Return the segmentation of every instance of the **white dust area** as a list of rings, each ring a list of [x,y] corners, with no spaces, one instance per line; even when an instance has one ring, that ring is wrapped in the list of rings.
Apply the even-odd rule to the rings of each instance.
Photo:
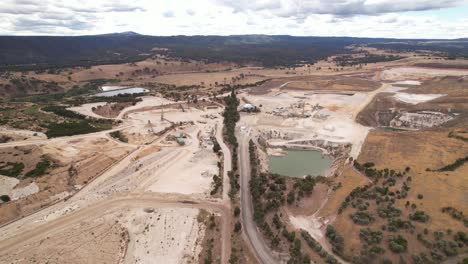
[[[409,88],[404,87],[400,87],[391,85],[389,86],[381,92],[391,93],[395,93],[403,90],[407,90]]]
[[[408,85],[417,86],[421,85],[421,82],[420,81],[412,80],[406,80],[404,81],[399,81],[394,83],[394,84],[399,85]]]
[[[128,230],[130,236],[130,240],[125,258],[123,263],[198,263],[197,257],[201,251],[200,241],[204,234],[204,225],[197,222],[198,209],[184,208],[161,208],[159,209],[152,209],[147,212],[141,209],[132,209],[130,213],[126,213],[126,220],[123,224]]]
[[[415,129],[428,128],[432,127],[439,126],[453,119],[451,115],[444,114],[444,113],[428,111],[421,111],[423,112],[413,113],[405,112],[395,118],[390,122],[391,126],[396,127],[402,127]]]
[[[186,156],[177,161],[174,166],[171,167],[161,173],[159,173],[158,180],[147,189],[150,191],[164,193],[179,193],[183,194],[206,193],[210,190],[213,175],[218,174],[217,160],[215,155],[212,151],[204,150],[206,151],[201,151],[193,155]]]
[[[144,144],[151,141],[155,138],[155,133],[158,133],[171,126],[171,123],[165,120],[161,121],[161,110],[150,110],[152,111],[139,112],[135,112],[128,115],[128,119],[125,119],[125,124],[129,126],[123,130],[124,134],[125,134],[129,137],[130,143],[137,144]]]
[[[147,107],[152,107],[170,104],[175,103],[172,101],[161,97],[149,96],[144,96],[140,98],[142,99],[142,101],[137,103],[136,105],[125,108],[119,115],[117,118],[120,119],[124,116],[125,113],[139,109]]]
[[[317,240],[321,240],[324,236],[322,231],[320,230],[324,227],[324,223],[323,223],[317,218],[312,216],[308,217],[302,216],[295,216],[289,215],[289,219],[292,225],[297,229],[302,229],[307,231],[313,238]]]
[[[72,205],[66,206],[49,213],[41,217],[37,222],[49,222],[59,218],[60,217],[64,216],[80,208],[78,204],[74,204]]]
[[[370,129],[353,121],[353,113],[360,109],[362,103],[367,97],[367,93],[357,93],[351,96],[332,94],[315,94],[295,92],[285,92],[277,95],[248,96],[248,100],[257,105],[262,104],[261,113],[256,115],[244,116],[241,121],[246,123],[246,126],[253,125],[262,130],[266,129],[275,131],[287,138],[293,138],[296,140],[322,140],[330,142],[345,143],[352,143],[352,149],[350,155],[355,158],[359,155],[361,148]],[[305,108],[297,107],[298,103],[305,103]],[[301,118],[303,110],[308,117]],[[314,108],[318,104],[321,108]],[[290,116],[292,114],[297,116]]]
[[[102,91],[109,91],[121,89],[125,88],[127,87],[117,86],[103,86],[101,87]]]
[[[63,164],[68,164],[76,162],[86,161],[90,158],[100,156],[105,156],[116,160],[120,158],[133,148],[130,146],[119,144],[112,140],[106,138],[86,137],[78,139],[67,139],[48,143],[50,144],[45,144],[42,149],[44,153],[52,156]]]
[[[36,193],[39,192],[39,188],[35,182],[33,182],[26,186],[21,188],[15,188],[16,185],[20,182],[18,179],[1,175],[0,176],[0,195],[8,195],[12,201],[21,199],[28,196]]]
[[[411,104],[415,105],[416,104],[423,103],[429,101],[445,96],[444,94],[419,94],[401,93],[395,93],[394,98],[395,98],[400,101]]]
[[[219,119],[204,119],[203,123],[198,123],[199,129],[194,127],[190,127],[186,129],[175,133],[175,135],[182,133],[187,135],[186,144],[184,148],[185,154],[178,156],[175,160],[171,160],[172,165],[164,169],[157,172],[157,180],[147,187],[147,191],[166,193],[197,194],[208,193],[212,182],[213,175],[219,174],[219,168],[217,167],[218,157],[213,153],[210,137],[214,135],[214,125]],[[179,113],[171,113],[167,118],[174,122],[180,122],[187,121],[187,116],[192,116],[194,121],[199,120],[201,114],[207,112],[195,111],[182,115]]]
[[[94,103],[84,104],[80,106],[67,108],[67,109],[78,113],[83,115],[95,118],[106,118],[93,112],[92,109],[94,107],[103,106],[107,104],[106,102],[96,102],[98,103]]]
[[[10,136],[11,137],[15,140],[23,139],[32,140],[43,139],[47,139],[47,137],[44,133],[28,130],[24,130],[12,128],[8,128],[6,127],[0,126],[0,135]]]
[[[383,71],[381,75],[382,80],[390,80],[401,81],[414,79],[427,78],[449,76],[459,76],[468,75],[468,70],[450,69],[436,69],[413,67],[397,67],[399,68],[394,68]]]

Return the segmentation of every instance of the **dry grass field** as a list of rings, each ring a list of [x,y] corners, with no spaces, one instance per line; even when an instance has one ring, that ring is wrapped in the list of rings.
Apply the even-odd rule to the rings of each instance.
[[[341,174],[332,181],[336,184],[340,186],[334,191],[332,191],[328,197],[328,200],[325,206],[320,210],[319,215],[322,217],[331,218],[335,217],[343,200],[343,197],[346,197],[353,190],[358,186],[362,186],[370,182],[369,180],[351,167],[349,164],[343,170]]]
[[[414,231],[400,230],[396,232],[386,232],[382,241],[381,246],[386,249],[386,236],[398,233],[408,240],[408,248],[403,254],[394,254],[387,248],[384,255],[395,262],[399,262],[400,256],[409,261],[411,256],[424,252],[430,256],[430,251],[416,238],[417,234],[427,233],[424,237],[428,240],[434,240],[433,232],[441,232],[445,234],[444,239],[451,240],[457,231],[466,231],[466,227],[463,222],[453,218],[448,214],[442,212],[443,207],[452,207],[462,212],[468,212],[468,200],[466,193],[468,186],[468,168],[466,164],[452,171],[442,172],[427,171],[427,169],[436,170],[453,163],[458,159],[468,156],[468,144],[461,140],[447,137],[450,130],[441,129],[430,131],[420,131],[392,132],[377,130],[371,131],[363,147],[361,154],[358,159],[359,163],[373,162],[378,169],[388,168],[397,171],[404,171],[407,167],[411,168],[408,174],[412,179],[406,199],[396,199],[395,207],[403,210],[402,219],[408,219],[410,213],[414,213],[416,209],[410,209],[406,206],[407,202],[430,216],[429,221],[423,223],[411,221],[415,227]],[[374,230],[381,230],[381,226],[387,224],[387,220],[374,215],[375,221],[368,225],[360,225],[353,223],[350,217],[352,211],[349,207],[338,216],[333,224],[340,234],[344,234],[345,253],[350,256],[359,254],[362,244],[359,233],[362,228],[370,227]],[[377,212],[377,207],[371,204],[367,210],[369,212]],[[343,188],[341,195],[342,202],[349,192]],[[330,208],[336,208],[333,195],[330,199]],[[463,253],[466,249],[458,249]],[[336,194],[340,195],[340,188]],[[397,187],[401,185],[398,180]]]

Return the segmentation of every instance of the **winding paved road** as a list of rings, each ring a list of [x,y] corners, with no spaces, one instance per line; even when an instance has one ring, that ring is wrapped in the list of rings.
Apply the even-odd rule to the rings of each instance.
[[[261,233],[257,228],[253,218],[253,208],[252,199],[249,186],[250,178],[250,160],[248,148],[249,137],[241,131],[237,136],[239,143],[240,180],[241,209],[241,217],[243,229],[243,233],[246,239],[246,242],[249,243],[258,261],[264,264],[272,264],[279,262],[273,257],[272,252],[268,247]]]

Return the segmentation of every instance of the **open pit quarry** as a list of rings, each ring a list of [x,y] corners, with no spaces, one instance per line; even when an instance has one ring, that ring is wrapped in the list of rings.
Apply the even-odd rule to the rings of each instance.
[[[10,152],[19,148],[35,153],[36,160],[45,155],[55,162],[52,173],[37,180],[21,180],[0,175],[0,192],[11,197],[11,202],[2,205],[0,211],[3,215],[0,231],[0,263],[201,263],[199,256],[206,246],[203,242],[208,232],[219,232],[216,263],[228,263],[231,249],[232,217],[228,173],[232,169],[231,149],[223,142],[223,105],[214,102],[208,106],[182,101],[177,102],[157,96],[144,96],[141,101],[120,111],[111,118],[122,122],[111,130],[75,136],[47,139],[44,134],[2,129],[0,133],[13,134],[24,139],[0,144],[0,149]],[[244,175],[248,169],[244,167],[248,141],[252,139],[259,148],[259,159],[262,170],[268,170],[269,156],[283,156],[289,150],[314,150],[327,157],[330,161],[322,176],[339,177],[352,160],[357,160],[370,132],[378,126],[404,130],[414,130],[439,127],[466,114],[433,109],[429,105],[451,95],[432,91],[425,93],[413,90],[436,77],[468,75],[466,70],[431,70],[413,67],[397,67],[375,71],[366,77],[377,83],[377,87],[348,86],[340,92],[340,85],[328,91],[324,86],[308,90],[306,81],[299,87],[288,88],[289,80],[275,80],[279,85],[262,92],[249,88],[238,92],[240,110],[245,103],[256,106],[260,112],[242,113],[236,128],[240,143],[241,210],[252,210],[248,199],[243,199],[250,191]],[[329,190],[324,189],[316,210],[307,214],[297,213],[285,216],[294,228],[307,230],[331,254],[332,250],[324,238],[325,226],[336,219],[336,214],[321,215],[321,210],[327,206]],[[242,231],[253,254],[260,263],[283,263],[275,254],[270,255],[252,219],[247,217],[242,219]],[[100,102],[68,108],[78,113],[95,118],[104,118],[94,111],[99,107],[105,107],[108,103]],[[371,118],[385,119],[385,125],[369,126],[360,121],[359,115],[368,110]],[[210,195],[215,175],[221,175],[223,184],[221,194],[217,196]],[[220,219],[218,227],[210,229],[200,216],[207,213]],[[375,110],[368,108],[383,97],[391,107]],[[118,131],[128,140],[123,142],[109,133]],[[221,153],[217,154],[212,151],[216,140],[220,145]],[[408,109],[396,109],[401,104]],[[25,210],[16,210],[23,205]]]

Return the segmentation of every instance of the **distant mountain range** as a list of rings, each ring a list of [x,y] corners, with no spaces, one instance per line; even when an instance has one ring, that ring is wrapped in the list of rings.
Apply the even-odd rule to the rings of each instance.
[[[168,48],[167,54],[185,59],[203,59],[209,61],[229,61],[269,66],[286,65],[292,65],[299,62],[313,62],[335,54],[345,52],[345,47],[354,44],[365,44],[373,46],[398,50],[414,50],[421,49],[438,51],[457,56],[467,56],[468,44],[460,41],[467,39],[441,41],[437,40],[409,40],[366,38],[336,37],[302,37],[257,35],[215,36],[170,36],[166,37],[141,35],[134,32],[123,32],[100,35],[82,36],[0,36],[0,67],[24,69],[41,67],[103,64],[136,61],[141,60],[154,53],[163,51],[153,48]]]

